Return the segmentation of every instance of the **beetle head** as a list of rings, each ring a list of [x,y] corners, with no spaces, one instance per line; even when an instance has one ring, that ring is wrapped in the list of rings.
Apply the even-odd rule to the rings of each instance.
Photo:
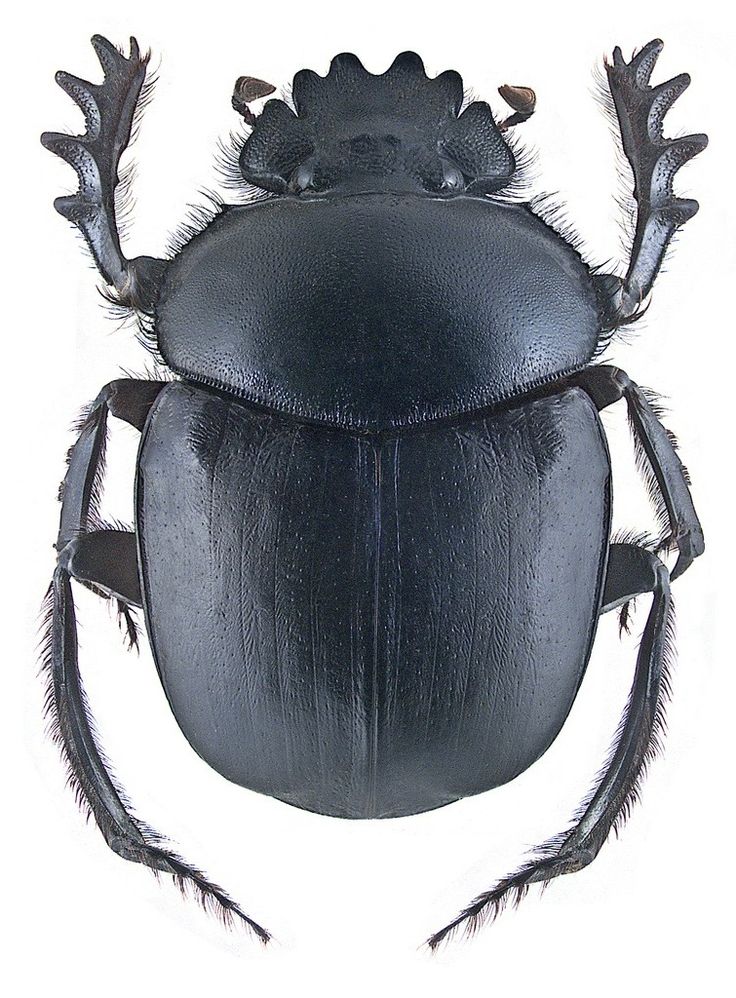
[[[432,193],[492,192],[508,186],[517,166],[486,102],[473,102],[462,111],[463,85],[460,75],[450,70],[428,79],[420,56],[410,52],[399,55],[383,75],[370,74],[353,54],[336,55],[325,78],[309,70],[301,70],[294,78],[292,94],[295,111],[281,100],[269,100],[240,153],[239,162],[244,179],[256,186],[279,193],[305,194],[411,190]]]

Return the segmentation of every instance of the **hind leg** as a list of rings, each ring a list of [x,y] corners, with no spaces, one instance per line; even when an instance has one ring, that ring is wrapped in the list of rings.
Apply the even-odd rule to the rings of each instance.
[[[265,943],[270,938],[266,930],[249,918],[221,888],[211,882],[198,870],[161,845],[161,837],[132,814],[125,795],[116,784],[95,739],[91,717],[84,694],[78,663],[77,625],[70,579],[75,578],[102,596],[117,598],[124,608],[141,603],[134,535],[129,532],[100,528],[99,505],[108,413],[113,413],[141,429],[146,416],[165,384],[125,379],[106,386],[91,407],[82,424],[77,441],[70,452],[68,469],[62,488],[62,513],[57,547],[59,560],[47,597],[49,632],[44,658],[49,675],[48,707],[56,736],[78,793],[89,809],[110,848],[124,858],[172,875],[181,886],[194,888],[205,906],[214,908],[226,921],[236,916]]]
[[[591,796],[581,804],[571,827],[535,849],[536,858],[477,897],[454,919],[426,941],[432,950],[462,926],[469,931],[500,913],[508,902],[518,902],[533,883],[543,884],[559,876],[575,872],[590,864],[597,855],[611,831],[624,821],[633,803],[637,800],[640,783],[648,763],[659,749],[663,720],[663,702],[668,691],[667,668],[668,635],[671,607],[668,570],[649,550],[629,544],[613,544],[610,551],[603,610],[611,609],[636,595],[652,592],[653,599],[638,654],[634,679],[625,713],[603,776]]]

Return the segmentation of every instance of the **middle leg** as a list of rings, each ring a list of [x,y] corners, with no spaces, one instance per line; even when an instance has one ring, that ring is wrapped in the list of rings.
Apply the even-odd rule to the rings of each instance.
[[[599,410],[623,398],[626,402],[637,453],[637,463],[649,487],[650,495],[667,532],[659,545],[659,551],[676,545],[679,555],[671,574],[672,581],[681,575],[704,550],[704,535],[690,494],[688,474],[677,454],[673,437],[660,421],[645,391],[632,381],[624,371],[613,366],[600,365],[587,368],[571,378],[570,382],[584,388]]]

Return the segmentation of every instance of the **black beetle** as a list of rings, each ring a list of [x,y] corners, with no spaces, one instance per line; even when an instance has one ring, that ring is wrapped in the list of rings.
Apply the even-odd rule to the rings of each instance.
[[[690,82],[686,73],[652,88],[649,81],[663,43],[653,40],[626,62],[617,47],[607,67],[605,100],[633,174],[637,221],[625,276],[594,270],[538,206],[508,196],[520,182],[519,151],[507,132],[534,113],[535,93],[527,87],[499,88],[514,114],[497,124],[486,102],[464,103],[462,79],[451,70],[429,79],[417,54],[403,52],[381,76],[369,74],[354,55],[337,55],[325,78],[304,69],[293,79],[292,104],[270,99],[258,116],[248,106],[274,89],[248,76],[237,80],[232,104],[251,129],[229,164],[239,184],[256,189],[248,204],[220,207],[186,232],[171,259],[123,257],[114,208],[120,161],[147,96],[146,58],[132,38],[129,57],[97,35],[92,40],[105,74],[99,86],[60,72],[56,79],[86,115],[84,136],[44,133],[42,143],[76,168],[80,191],[56,200],[56,209],[80,229],[117,306],[138,313],[144,337],[173,374],[170,382],[122,379],[105,386],[83,417],[63,485],[57,566],[48,597],[49,710],[74,783],[115,853],[193,885],[228,918],[238,916],[265,942],[270,935],[200,872],[163,846],[157,834],[133,817],[96,744],[80,680],[71,578],[116,603],[134,642],[133,608],[142,607],[156,663],[174,715],[194,749],[225,778],[300,807],[339,817],[390,817],[418,813],[506,783],[537,760],[560,731],[584,675],[600,614],[619,607],[623,625],[636,595],[653,594],[630,697],[606,770],[567,830],[540,846],[531,861],[479,897],[428,941],[433,947],[460,925],[473,926],[527,889],[588,865],[635,800],[643,771],[659,745],[667,683],[671,582],[703,551],[703,535],[671,434],[661,424],[655,399],[617,368],[595,362],[615,331],[641,315],[671,238],[699,206],[672,193],[673,175],[708,143],[704,134],[665,139],[662,118]],[[637,453],[662,527],[661,536],[611,537],[611,467],[598,411],[622,398],[626,402]],[[104,522],[99,509],[108,414],[139,428],[135,532]],[[671,548],[679,553],[671,574],[657,555]]]

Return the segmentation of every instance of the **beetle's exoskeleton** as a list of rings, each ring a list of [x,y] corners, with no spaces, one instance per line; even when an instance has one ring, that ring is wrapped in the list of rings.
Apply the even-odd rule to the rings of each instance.
[[[183,238],[170,259],[123,257],[114,211],[119,161],[146,93],[146,62],[133,39],[129,57],[95,36],[105,80],[96,86],[61,72],[56,79],[86,114],[84,136],[45,133],[42,142],[76,168],[81,188],[55,207],[81,230],[115,302],[142,315],[146,334],[174,377],[168,383],[122,379],[104,387],[84,418],[65,478],[56,570],[49,596],[50,707],[73,779],[115,852],[194,885],[226,915],[237,915],[266,942],[268,933],[131,814],[96,745],[80,684],[71,578],[117,602],[134,636],[130,608],[141,607],[161,680],[180,727],[197,752],[228,779],[301,807],[352,819],[414,814],[508,782],[534,762],[557,736],[583,679],[599,616],[645,593],[653,594],[629,703],[606,769],[568,831],[543,844],[530,862],[485,893],[428,941],[433,947],[457,926],[473,924],[528,888],[589,864],[635,797],[642,770],[658,744],[666,673],[670,584],[704,549],[683,466],[649,396],[619,369],[595,363],[614,331],[640,314],[674,233],[698,208],[673,194],[672,176],[707,143],[704,135],[663,138],[662,118],[690,81],[685,74],[654,88],[648,83],[662,44],[654,40],[626,63],[618,48],[606,70],[609,103],[635,180],[637,226],[624,276],[596,272],[533,205],[507,197],[520,175],[509,133],[534,112],[536,96],[528,86],[500,88],[513,113],[498,125],[485,102],[464,103],[462,80],[454,71],[429,79],[418,56],[404,52],[380,77],[368,73],[353,54],[336,56],[325,78],[304,69],[294,79],[291,103],[270,99],[258,116],[249,105],[274,89],[261,81],[241,76],[231,99],[251,130],[234,157],[238,181],[261,192],[247,204],[222,208]],[[623,398],[661,522],[662,537],[611,539],[611,466],[598,411]],[[102,522],[98,500],[108,414],[140,429],[134,532]],[[671,574],[657,554],[671,546],[679,555]]]

